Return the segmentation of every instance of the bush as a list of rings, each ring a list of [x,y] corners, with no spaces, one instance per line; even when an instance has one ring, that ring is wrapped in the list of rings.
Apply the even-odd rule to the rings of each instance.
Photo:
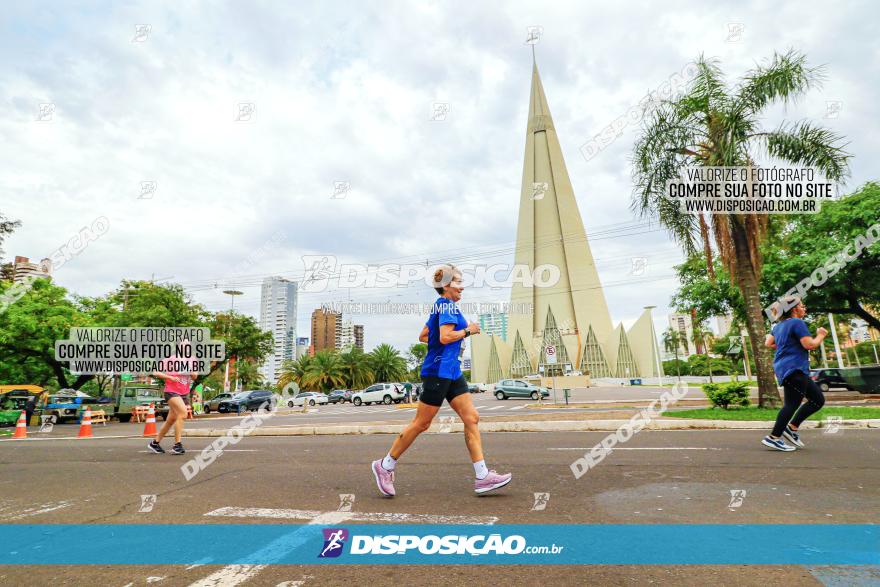
[[[714,407],[720,407],[724,409],[728,409],[732,405],[744,407],[749,407],[751,404],[749,397],[750,390],[748,384],[743,382],[732,382],[724,384],[707,384],[703,385],[703,390],[707,397]]]
[[[662,364],[663,371],[666,376],[676,376],[680,371],[680,375],[685,376],[690,374],[689,366],[686,361],[679,359],[677,360],[673,359],[671,360],[663,361]],[[678,365],[678,369],[677,371],[676,365]]]
[[[701,376],[707,376],[709,373],[709,366],[711,363],[712,375],[728,375],[734,371],[733,365],[729,359],[712,357],[707,359],[705,355],[693,355],[688,359],[688,363],[690,375]]]

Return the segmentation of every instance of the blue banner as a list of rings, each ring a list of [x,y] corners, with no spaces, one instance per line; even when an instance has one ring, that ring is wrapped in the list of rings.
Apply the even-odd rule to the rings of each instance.
[[[334,526],[279,524],[117,525],[0,525],[0,565],[44,564],[175,564],[522,564],[639,565],[643,564],[708,565],[726,564],[880,565],[880,533],[877,525],[662,525],[395,525],[345,524]]]

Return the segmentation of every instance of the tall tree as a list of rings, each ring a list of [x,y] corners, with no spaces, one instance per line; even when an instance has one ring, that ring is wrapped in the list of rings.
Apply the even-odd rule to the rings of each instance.
[[[67,363],[55,360],[55,341],[67,339],[71,328],[94,326],[92,317],[81,309],[79,305],[69,299],[66,290],[47,279],[34,279],[24,295],[0,314],[0,363],[13,362],[20,363],[23,369],[17,376],[34,375],[40,382],[47,382],[46,376],[50,371],[59,388],[77,389],[92,379],[93,375],[73,375],[69,372]],[[15,286],[9,283],[0,283],[0,293]],[[15,383],[29,383],[29,381],[18,381]]]
[[[21,226],[21,221],[14,221],[10,220],[2,214],[0,214],[0,261],[2,261],[4,256],[3,243],[8,235],[9,235],[17,228]]]
[[[318,389],[325,392],[345,385],[346,381],[345,375],[339,355],[335,351],[327,350],[323,350],[316,353],[310,362],[303,379],[304,386]]]
[[[400,381],[406,376],[407,368],[406,361],[395,348],[390,345],[383,343],[372,350],[370,354],[370,363],[374,376],[376,382],[389,382]]]
[[[680,381],[680,369],[678,355],[682,342],[681,334],[676,330],[669,326],[662,334],[662,340],[665,351],[674,353],[676,365],[677,375]]]
[[[827,263],[842,251],[851,256],[860,248],[860,254],[852,260],[839,259],[833,264],[839,267],[824,283],[814,285],[804,297],[811,313],[831,313],[843,315],[856,315],[875,328],[880,329],[880,314],[876,313],[880,305],[880,242],[869,243],[869,228],[880,223],[880,183],[869,182],[854,193],[832,202],[824,203],[819,214],[786,216],[780,230],[785,236],[765,246],[765,267],[763,284],[764,302],[768,304],[811,275],[821,280],[827,276]]]
[[[702,348],[709,370],[709,378],[710,382],[713,382],[712,370],[712,359],[709,354],[709,349],[713,336],[712,331],[707,328],[702,322],[693,324],[692,336],[692,340],[697,348],[698,349]]]
[[[822,77],[821,69],[807,67],[805,56],[794,51],[783,54],[775,54],[769,63],[750,70],[734,88],[728,87],[717,61],[700,57],[696,62],[697,73],[683,94],[658,103],[646,115],[644,129],[634,148],[634,209],[644,216],[656,216],[690,255],[695,253],[699,241],[707,258],[707,272],[713,269],[712,236],[721,258],[743,296],[746,323],[756,364],[759,387],[759,403],[763,406],[777,402],[778,393],[768,350],[762,344],[766,334],[759,287],[763,260],[760,245],[767,231],[768,216],[756,214],[713,214],[710,219],[685,213],[664,197],[667,181],[676,179],[685,168],[696,166],[755,166],[758,155],[794,164],[817,167],[828,179],[838,180],[847,175],[849,155],[842,149],[842,137],[809,122],[785,123],[770,131],[763,131],[759,122],[762,111],[773,104],[791,102],[810,89],[819,85]]]
[[[370,367],[369,358],[363,351],[355,347],[339,354],[341,366],[345,379],[345,386],[350,389],[361,389],[367,387],[371,382],[373,378],[373,373]]]
[[[287,385],[292,383],[300,388],[304,388],[304,383],[312,361],[314,357],[307,355],[303,355],[295,360],[289,361],[285,361],[282,366],[282,371],[276,386],[278,390],[283,390]]]

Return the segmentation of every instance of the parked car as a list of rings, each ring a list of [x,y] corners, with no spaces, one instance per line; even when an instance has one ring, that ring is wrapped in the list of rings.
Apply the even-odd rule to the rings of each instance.
[[[519,380],[508,380],[500,380],[495,386],[495,397],[499,400],[505,400],[511,397],[527,397],[537,401],[541,397],[545,398],[550,395],[548,389]]]
[[[362,391],[357,392],[352,395],[352,403],[357,406],[364,404],[381,403],[386,404],[399,403],[403,400],[404,396],[403,386],[401,384],[389,383],[381,383],[373,385]]]
[[[274,409],[277,399],[271,391],[265,390],[254,390],[236,393],[233,397],[221,401],[218,406],[218,412],[223,413],[241,413],[245,411],[255,411],[264,406],[269,409]]]
[[[482,383],[469,383],[468,388],[470,393],[484,393],[488,390],[486,384]]]
[[[204,404],[204,410],[207,415],[213,411],[219,411],[219,405],[221,401],[232,398],[234,394],[226,392],[222,392],[215,397],[205,403]]]
[[[328,402],[333,404],[340,403],[351,402],[353,392],[348,390],[333,390],[327,397]]]
[[[287,402],[288,407],[302,406],[307,403],[310,406],[314,406],[317,404],[327,404],[329,400],[327,395],[320,392],[309,391],[298,393],[293,399],[289,399]]]
[[[823,392],[828,392],[830,388],[834,387],[838,388],[853,389],[846,381],[838,369],[814,369],[810,371],[810,376],[817,384]]]

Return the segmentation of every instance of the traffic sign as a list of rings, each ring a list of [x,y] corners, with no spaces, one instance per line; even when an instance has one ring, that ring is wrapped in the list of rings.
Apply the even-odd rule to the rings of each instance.
[[[547,345],[545,351],[546,363],[551,364],[556,364],[557,361],[556,348],[554,345]]]

